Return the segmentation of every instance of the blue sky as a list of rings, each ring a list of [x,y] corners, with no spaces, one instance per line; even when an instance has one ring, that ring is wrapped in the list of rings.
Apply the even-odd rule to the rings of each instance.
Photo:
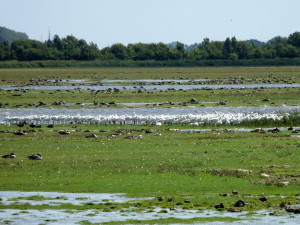
[[[212,40],[224,41],[228,37],[235,37],[239,40],[255,39],[266,41],[276,36],[287,36],[296,31],[300,31],[300,0],[182,0],[0,0],[0,26],[27,33],[31,39],[44,40],[48,37],[49,27],[52,35],[57,34],[61,37],[71,34],[78,38],[84,39],[88,42],[95,42],[101,48],[117,43],[127,44],[140,42],[151,43],[179,41],[188,44],[199,43],[206,37]]]

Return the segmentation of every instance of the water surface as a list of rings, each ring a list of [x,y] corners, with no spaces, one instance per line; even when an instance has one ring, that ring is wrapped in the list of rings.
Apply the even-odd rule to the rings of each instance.
[[[27,86],[23,87],[9,86],[1,86],[0,89],[6,90],[13,89],[17,89],[21,88],[23,89],[46,90],[69,89],[81,88],[82,89],[105,90],[109,88],[114,89],[114,88],[121,89],[139,89],[154,90],[152,89],[166,90],[170,89],[177,90],[181,90],[204,89],[242,89],[265,88],[299,88],[300,84],[294,83],[296,84],[238,84],[216,85],[176,85],[142,85],[144,86],[136,85],[128,85],[124,86],[120,85],[101,85],[95,86],[89,85],[67,86]]]
[[[25,209],[21,210],[17,209],[5,209],[5,205],[14,204],[21,204],[26,203],[31,205],[44,204],[52,204],[61,202],[62,204],[67,203],[77,205],[81,205],[87,202],[97,204],[113,202],[137,202],[141,200],[153,199],[151,198],[128,198],[124,197],[120,194],[100,193],[69,193],[47,192],[30,192],[8,191],[0,191],[0,197],[2,200],[3,208],[0,212],[0,224],[7,223],[4,221],[10,221],[9,224],[16,225],[28,225],[51,224],[55,225],[68,224],[76,224],[82,221],[88,221],[91,223],[100,223],[117,221],[121,223],[127,220],[149,220],[165,218],[178,218],[182,219],[203,218],[219,217],[223,218],[228,217],[241,219],[241,221],[228,223],[224,222],[212,222],[206,223],[212,225],[216,224],[223,225],[228,224],[232,225],[245,224],[260,224],[271,225],[283,223],[291,225],[299,224],[299,215],[292,216],[285,214],[281,216],[270,216],[268,211],[260,211],[250,214],[247,212],[231,213],[226,211],[206,210],[201,211],[195,210],[184,210],[178,206],[173,210],[158,208],[153,208],[139,212],[135,212],[128,207],[122,210],[114,210],[107,212],[95,209],[81,210],[76,210],[69,207],[66,209],[47,209],[39,210]],[[25,197],[39,196],[47,198],[55,198],[52,200],[23,200]],[[204,224],[202,223],[193,223],[196,224]],[[162,214],[161,210],[165,210]]]

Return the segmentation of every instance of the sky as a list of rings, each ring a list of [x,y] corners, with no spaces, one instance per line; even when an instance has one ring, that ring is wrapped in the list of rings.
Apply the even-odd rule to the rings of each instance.
[[[288,37],[292,33],[300,30],[300,0],[0,0],[0,26],[26,33],[30,39],[45,41],[49,35],[49,29],[51,37],[56,34],[62,37],[72,35],[79,39],[83,39],[97,44],[100,49],[119,42],[125,45],[132,43],[167,43],[178,41],[186,44],[201,43],[205,37],[211,40],[223,41],[228,37],[235,37],[239,40],[256,39],[262,41],[267,41],[276,36]]]

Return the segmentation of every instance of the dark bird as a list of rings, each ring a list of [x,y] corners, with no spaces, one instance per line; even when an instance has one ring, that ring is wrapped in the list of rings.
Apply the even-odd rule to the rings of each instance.
[[[18,123],[17,126],[19,127],[23,127],[24,125],[24,123]]]
[[[94,134],[93,134],[86,136],[86,138],[97,138],[98,136]]]
[[[219,194],[220,196],[227,197],[227,196],[226,192],[225,194]]]
[[[40,154],[34,154],[30,156],[28,156],[28,159],[35,160],[41,160],[42,159],[42,155]]]
[[[238,191],[234,190],[232,190],[232,194],[237,195],[238,193]]]
[[[157,197],[155,198],[159,200],[157,201],[163,201],[163,197]]]
[[[224,204],[222,203],[218,204],[217,203],[214,207],[214,208],[219,209],[220,208],[224,208]]]
[[[70,132],[65,130],[60,131],[58,133],[62,135],[70,134]]]
[[[237,207],[243,207],[247,204],[242,200],[240,200],[236,202],[234,206]]]
[[[263,202],[266,201],[267,201],[267,197],[263,196],[258,199]]]
[[[19,135],[26,135],[26,132],[21,130],[15,132],[12,134]]]
[[[16,155],[13,153],[9,153],[11,154],[3,155],[2,158],[16,158]]]

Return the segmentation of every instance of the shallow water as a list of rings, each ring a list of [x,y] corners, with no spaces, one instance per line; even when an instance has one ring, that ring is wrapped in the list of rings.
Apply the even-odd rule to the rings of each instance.
[[[126,86],[116,85],[106,85],[92,86],[88,85],[82,86],[81,85],[75,86],[27,86],[23,87],[7,86],[1,86],[0,89],[6,90],[13,89],[17,89],[21,88],[25,89],[42,90],[47,90],[68,89],[72,89],[79,88],[83,89],[104,90],[109,88],[114,89],[114,88],[121,89],[139,89],[154,90],[152,89],[164,90],[171,89],[176,90],[180,90],[203,89],[240,89],[263,88],[296,88],[300,87],[300,84],[294,83],[296,84],[241,84],[219,85],[148,85],[142,86],[136,85],[138,86],[130,85]]]
[[[121,83],[144,82],[148,83],[155,82],[184,82],[201,81],[209,81],[209,79],[195,79],[191,80],[187,79],[146,79],[130,80],[112,80],[104,79],[99,81],[106,84],[109,83]]]
[[[118,211],[110,212],[103,212],[99,210],[83,210],[85,211],[74,210],[71,212],[66,212],[66,210],[22,210],[6,209],[0,211],[0,221],[11,221],[10,225],[37,225],[47,222],[54,225],[69,224],[75,224],[81,221],[88,221],[92,223],[100,223],[116,221],[121,223],[127,220],[148,220],[170,218],[186,219],[199,218],[224,217],[238,218],[244,220],[233,222],[207,222],[204,224],[216,225],[222,225],[255,224],[274,225],[282,223],[292,225],[299,225],[299,220],[298,216],[292,217],[288,215],[284,216],[269,216],[267,212],[259,212],[258,214],[251,216],[246,216],[247,212],[235,213],[212,211],[207,211],[199,212],[195,210],[175,211],[164,213],[159,213],[159,209],[154,210],[154,212],[122,212]],[[202,224],[204,223],[192,223],[195,224]]]
[[[231,123],[237,124],[243,121],[246,121],[258,119],[270,119],[277,120],[282,118],[284,114],[296,112],[300,113],[300,106],[279,106],[277,107],[219,107],[221,108],[209,107],[163,108],[114,108],[84,109],[53,109],[43,108],[21,109],[1,109],[0,114],[0,123],[14,123],[19,121],[23,121],[37,123],[69,123],[73,122],[92,123],[99,123],[106,124],[113,123],[139,124],[174,123],[183,123],[187,124],[192,123],[202,123],[207,122],[216,124]]]
[[[222,225],[229,224],[263,224],[270,225],[284,223],[292,225],[299,224],[299,216],[297,215],[269,216],[267,211],[259,211],[253,214],[248,214],[248,212],[232,213],[225,211],[224,212],[209,210],[200,211],[196,210],[185,210],[178,208],[161,213],[162,208],[157,208],[140,212],[133,212],[129,209],[124,211],[116,210],[117,211],[104,212],[101,210],[92,209],[86,210],[59,209],[61,210],[48,209],[38,210],[27,210],[25,208],[21,210],[15,209],[4,209],[0,210],[0,223],[5,223],[6,220],[11,222],[8,224],[17,225],[37,225],[43,223],[56,225],[65,224],[75,224],[81,221],[88,221],[92,223],[99,223],[115,221],[138,220],[148,220],[166,218],[179,218],[184,219],[218,217],[229,217],[243,219],[242,221],[226,223],[227,222],[211,222],[207,224],[218,224]],[[121,196],[121,194],[85,193],[69,193],[47,192],[30,192],[4,191],[0,193],[0,198],[2,198],[2,204],[7,205],[15,202],[9,201],[10,198],[26,197],[39,195],[40,196],[54,198],[64,196],[67,200],[57,200],[64,203],[69,202],[72,204],[84,204],[86,201],[95,203],[112,202],[125,202],[132,201],[136,202],[140,200],[153,199],[151,198],[126,198]],[[25,202],[34,205],[38,202],[41,204],[48,204],[49,200],[41,201],[34,201],[33,200]],[[23,200],[19,200],[18,203],[23,203]],[[79,198],[87,200],[75,200]]]
[[[104,203],[108,201],[111,202],[122,203],[132,201],[154,199],[152,198],[132,198],[124,197],[124,194],[120,193],[113,193],[115,194],[109,193],[71,193],[49,192],[31,192],[9,191],[0,191],[0,199],[2,199],[1,203],[5,205],[15,203],[19,203],[24,204],[28,203],[32,205],[41,205],[45,204],[56,205],[65,204],[69,203],[75,205],[80,205],[88,202],[99,203]],[[22,199],[32,196],[41,196],[47,198],[52,198],[49,200],[41,200],[43,201],[35,200],[30,200]],[[16,200],[12,198],[21,198]]]

